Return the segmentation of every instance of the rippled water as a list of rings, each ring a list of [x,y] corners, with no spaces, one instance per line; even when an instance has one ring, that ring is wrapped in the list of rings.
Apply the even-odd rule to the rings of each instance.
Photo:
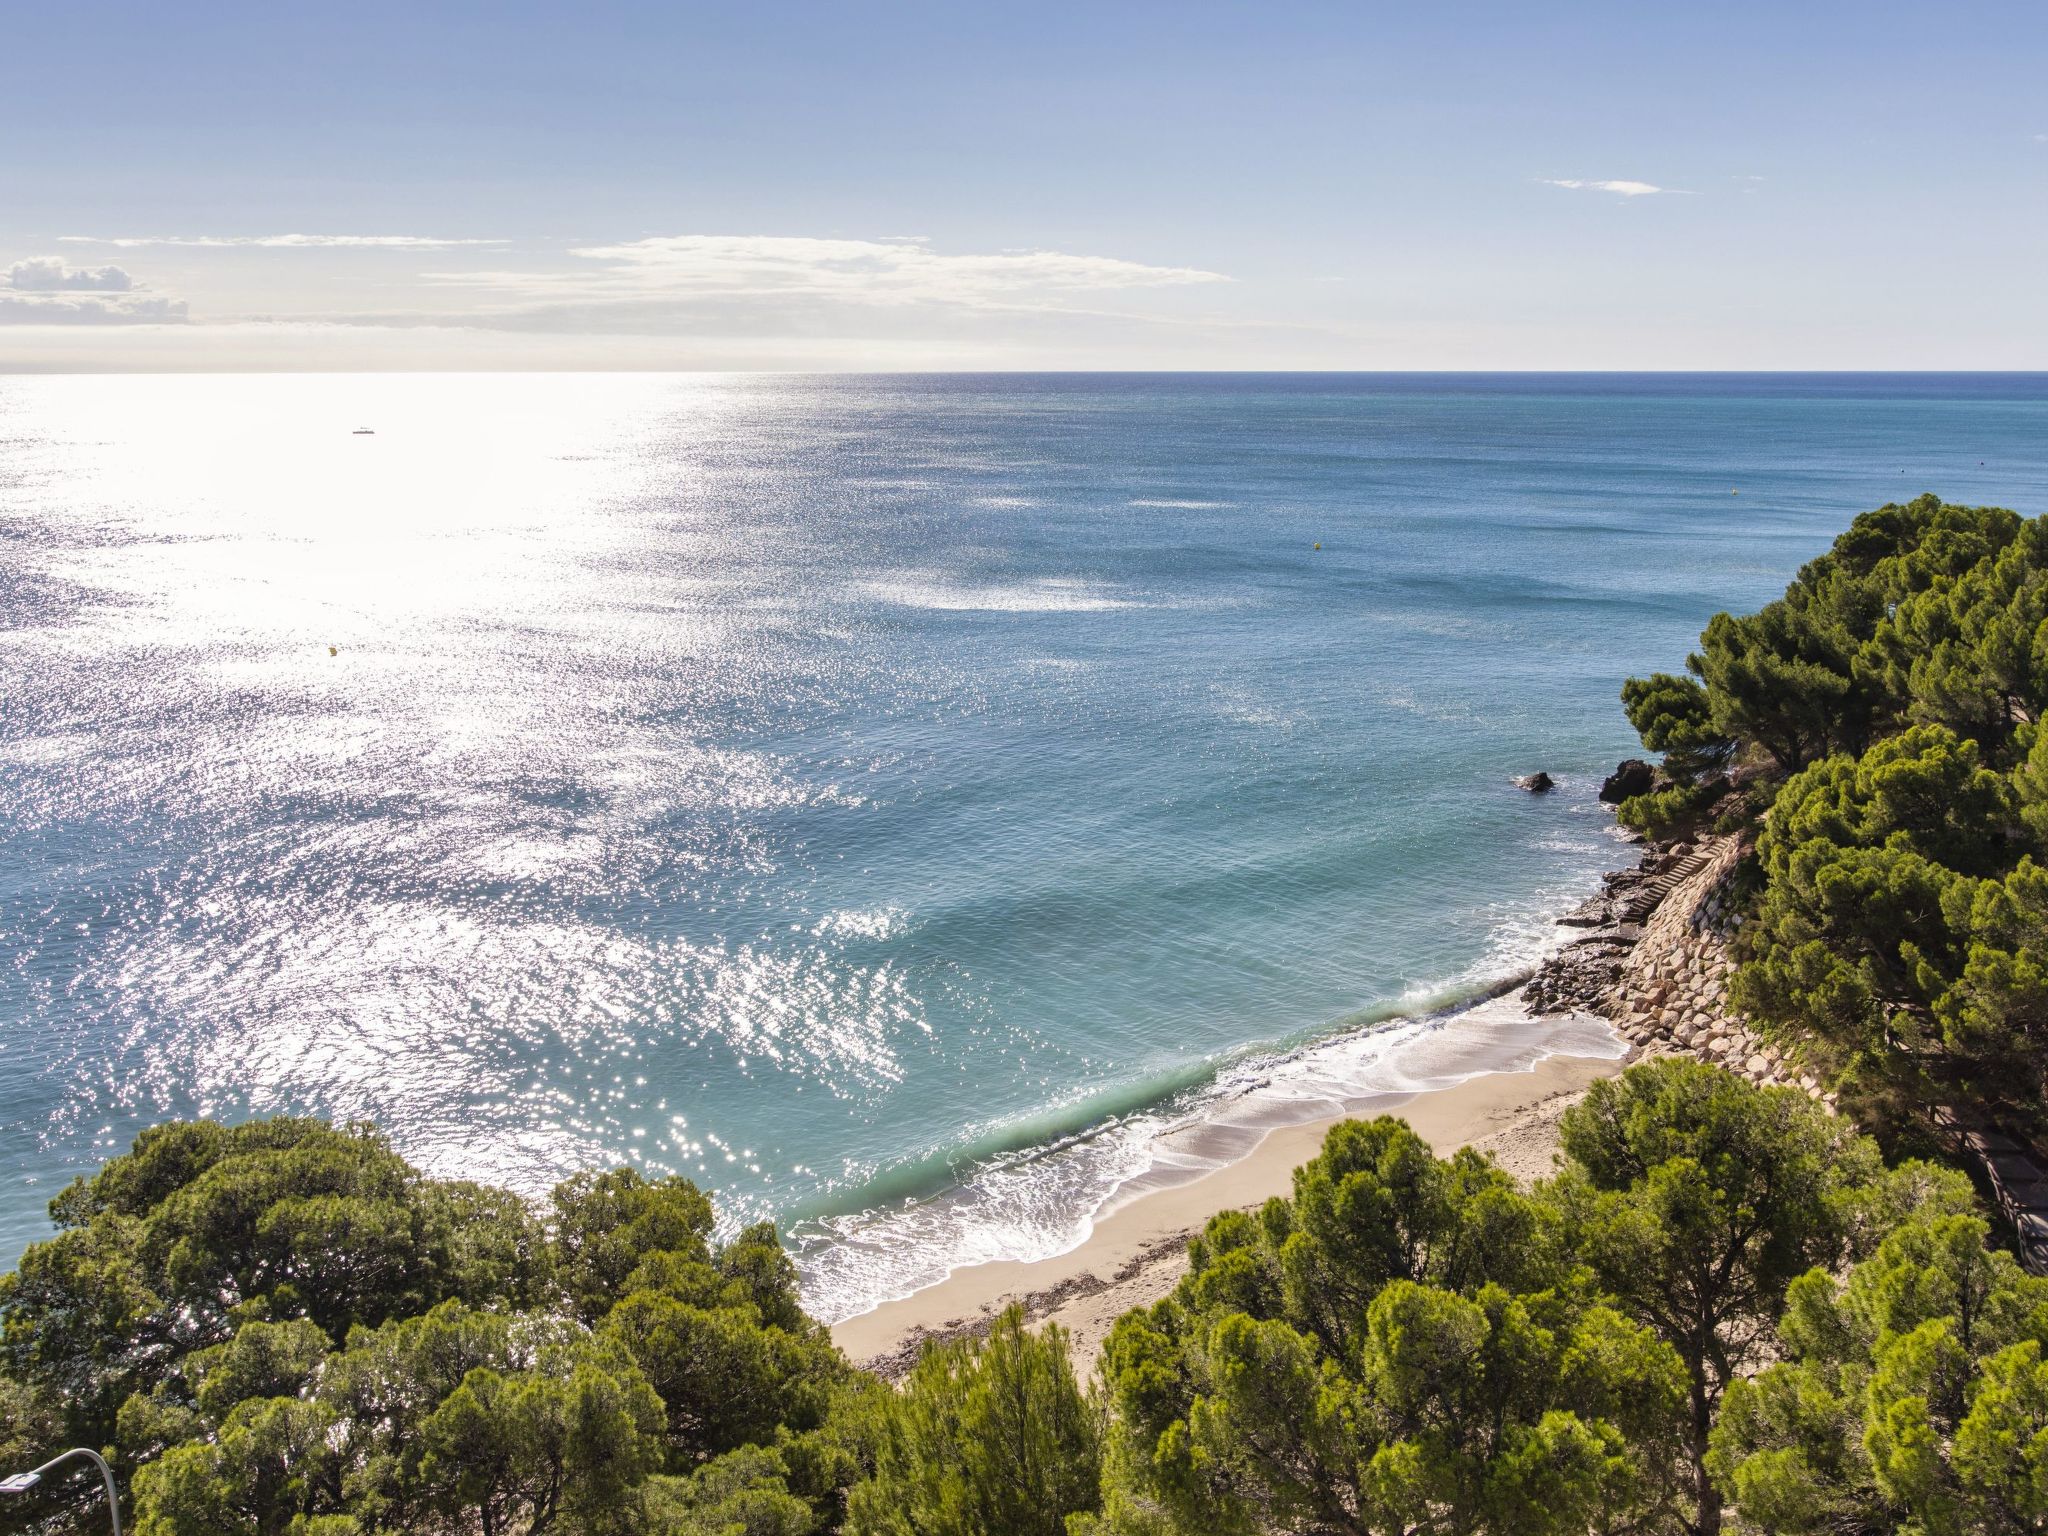
[[[17,1252],[61,1184],[164,1116],[308,1110],[376,1119],[422,1165],[539,1189],[571,1168],[624,1159],[714,1186],[729,1222],[769,1213],[793,1225],[815,1306],[837,1315],[983,1254],[1064,1247],[1115,1189],[1212,1154],[1245,1090],[1298,1081],[1305,1096],[1427,1082],[1546,1048],[1599,1049],[1484,1014],[1445,1029],[1406,1017],[1508,969],[1548,940],[1548,918],[1615,856],[1596,777],[1634,745],[1612,702],[1621,676],[1678,661],[1708,612],[1763,601],[1857,509],[1920,491],[2048,509],[2048,383],[2037,377],[1870,379],[346,376],[0,379],[0,1240]],[[1541,766],[1563,787],[1537,800],[1505,781]]]

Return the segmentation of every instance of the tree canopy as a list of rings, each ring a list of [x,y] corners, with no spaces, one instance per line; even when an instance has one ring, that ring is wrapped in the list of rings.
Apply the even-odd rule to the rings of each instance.
[[[1626,683],[1622,703],[1648,749],[1661,752],[1672,787],[1622,806],[1623,820],[1653,831],[1705,805],[1704,790],[1732,765],[1752,778],[1761,890],[1729,995],[1762,1023],[1792,1034],[1868,1122],[1890,1135],[1934,1104],[1968,1102],[2038,1139],[2048,1125],[2048,739],[2039,722],[2048,700],[2048,519],[1921,499],[1863,514],[1771,604],[1749,617],[1714,616],[1684,677],[1664,673]]]
[[[1643,1515],[1668,1498],[1683,1405],[1682,1366],[1667,1345],[1607,1302],[1573,1263],[1558,1216],[1475,1153],[1441,1161],[1402,1122],[1385,1118],[1334,1127],[1319,1156],[1296,1172],[1293,1198],[1214,1218],[1191,1249],[1191,1269],[1170,1297],[1118,1321],[1101,1367],[1115,1404],[1108,1523],[1126,1530],[1404,1533],[1431,1529],[1576,1532]]]
[[[1818,1267],[1794,1283],[1780,1334],[1783,1359],[1750,1380],[1734,1382],[1713,1435],[1713,1472],[1737,1505],[1742,1529],[1771,1533],[2024,1532],[2042,1530],[2048,1509],[2048,1280],[2024,1274],[2008,1254],[1988,1248],[1986,1223],[1971,1214],[1917,1212],[1843,1278]]]
[[[1946,1217],[1972,1204],[1965,1181],[1920,1163],[1887,1172],[1870,1140],[1793,1089],[1762,1089],[1704,1062],[1667,1057],[1598,1084],[1563,1119],[1564,1167],[1528,1191],[1470,1150],[1442,1160],[1397,1119],[1337,1125],[1317,1158],[1296,1172],[1292,1197],[1213,1218],[1190,1250],[1190,1271],[1169,1297],[1118,1321],[1101,1364],[1112,1407],[1102,1525],[1125,1533],[1284,1532],[1403,1536],[1442,1532],[1717,1531],[1724,1489],[1709,1460],[1723,1396],[1778,1351],[1779,1322],[1801,1277],[1865,1256],[1908,1213]]]
[[[938,1344],[924,1351],[900,1393],[885,1400],[879,1415],[874,1475],[854,1489],[846,1528],[850,1536],[1064,1536],[1068,1517],[1091,1514],[1099,1506],[1102,1425],[1099,1404],[1085,1399],[1067,1357],[1067,1335],[1055,1325],[1035,1334],[1025,1329],[1021,1308],[1005,1310],[985,1339]]]
[[[0,1287],[0,1407],[25,1455],[65,1443],[105,1446],[131,1484],[136,1528],[146,1536],[332,1536],[372,1532],[519,1534],[707,1529],[706,1510],[777,1511],[790,1535],[835,1521],[861,1471],[865,1382],[800,1308],[791,1265],[770,1227],[715,1243],[711,1202],[690,1183],[619,1170],[572,1179],[555,1191],[547,1221],[508,1192],[420,1176],[370,1128],[284,1118],[229,1127],[207,1122],[161,1126],[52,1203],[59,1234],[31,1247]]]
[[[1662,1059],[1597,1084],[1564,1117],[1559,1173],[1528,1188],[1470,1149],[1442,1158],[1396,1118],[1338,1123],[1283,1199],[1211,1219],[1170,1295],[1117,1321],[1091,1387],[1076,1379],[1065,1334],[1007,1312],[982,1338],[930,1345],[898,1388],[848,1366],[800,1305],[789,1260],[768,1226],[720,1236],[710,1201],[690,1183],[617,1170],[570,1179],[538,1210],[503,1193],[423,1178],[371,1130],[303,1120],[163,1127],[53,1202],[62,1228],[1,1285],[0,1438],[26,1465],[71,1442],[104,1446],[115,1458],[140,1536],[832,1536],[1366,1536],[1696,1536],[1720,1528],[1725,1498],[1757,1530],[2024,1530],[2048,1433],[2048,1292],[1994,1249],[1962,1178],[1918,1162],[1886,1170],[1872,1141],[1807,1099],[1690,1060]],[[68,1529],[47,1499],[0,1506],[9,1529]],[[379,1239],[347,1252],[361,1234],[418,1231],[418,1249]]]

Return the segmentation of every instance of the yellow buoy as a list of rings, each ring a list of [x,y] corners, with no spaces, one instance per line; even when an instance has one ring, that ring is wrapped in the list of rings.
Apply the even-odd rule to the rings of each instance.
[[[1313,548],[1318,551],[1323,547],[1319,542],[1314,544]]]

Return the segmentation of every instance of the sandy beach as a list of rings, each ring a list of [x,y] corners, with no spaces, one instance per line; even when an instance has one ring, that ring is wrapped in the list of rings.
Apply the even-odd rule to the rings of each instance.
[[[1169,1290],[1184,1271],[1186,1240],[1216,1211],[1255,1206],[1290,1189],[1293,1169],[1314,1155],[1336,1116],[1272,1130],[1246,1157],[1183,1185],[1146,1194],[1098,1219],[1088,1240],[1065,1254],[1029,1263],[991,1262],[957,1270],[943,1282],[835,1325],[832,1335],[849,1358],[889,1376],[908,1368],[925,1339],[975,1333],[1012,1301],[1022,1301],[1032,1322],[1055,1321],[1070,1331],[1077,1368],[1089,1371],[1112,1322],[1126,1310],[1151,1302]],[[1442,1155],[1468,1144],[1488,1153],[1519,1178],[1536,1178],[1551,1170],[1559,1117],[1594,1080],[1620,1072],[1624,1059],[1558,1055],[1543,1058],[1528,1070],[1484,1073],[1452,1087],[1390,1099],[1378,1109],[1404,1117]]]

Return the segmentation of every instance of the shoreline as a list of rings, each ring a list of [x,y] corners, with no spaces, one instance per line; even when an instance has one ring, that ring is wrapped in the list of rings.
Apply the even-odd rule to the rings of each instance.
[[[1045,1259],[992,1261],[956,1269],[944,1280],[833,1325],[831,1335],[850,1360],[889,1379],[904,1375],[927,1342],[980,1335],[1010,1302],[1021,1302],[1032,1325],[1055,1321],[1068,1330],[1075,1367],[1085,1375],[1117,1316],[1165,1295],[1186,1269],[1186,1242],[1218,1211],[1254,1207],[1291,1189],[1293,1170],[1316,1154],[1329,1127],[1348,1117],[1391,1112],[1405,1119],[1441,1156],[1468,1145],[1492,1152],[1506,1169],[1522,1179],[1546,1175],[1557,1147],[1557,1119],[1596,1079],[1619,1073],[1634,1056],[1631,1051],[1610,1056],[1551,1054],[1525,1068],[1486,1071],[1446,1087],[1385,1095],[1383,1101],[1269,1129],[1246,1155],[1190,1181],[1148,1192],[1096,1219],[1090,1235],[1074,1249]]]
[[[1758,1082],[1792,1084],[1833,1107],[1820,1085],[1727,1012],[1721,996],[1735,916],[1723,892],[1743,847],[1738,837],[1700,836],[1647,844],[1637,865],[1608,872],[1596,893],[1557,921],[1561,928],[1581,930],[1529,973],[1503,980],[1483,995],[1514,1003],[1531,1022],[1596,1023],[1616,1048],[1612,1055],[1554,1047],[1525,1062],[1494,1065],[1449,1084],[1375,1093],[1303,1119],[1270,1124],[1244,1153],[1191,1179],[1151,1190],[1095,1216],[1090,1235],[1070,1251],[1041,1259],[988,1261],[956,1269],[943,1280],[832,1325],[832,1337],[850,1359],[889,1379],[906,1373],[926,1343],[980,1335],[1011,1302],[1022,1303],[1029,1323],[1057,1322],[1068,1330],[1074,1368],[1085,1378],[1114,1319],[1167,1294],[1186,1269],[1186,1242],[1218,1211],[1251,1208],[1291,1190],[1293,1169],[1316,1154],[1329,1127],[1345,1118],[1391,1113],[1405,1119],[1442,1156],[1469,1145],[1489,1154],[1524,1182],[1550,1173],[1559,1148],[1558,1121],[1592,1082],[1647,1056],[1681,1052],[1716,1062]]]

